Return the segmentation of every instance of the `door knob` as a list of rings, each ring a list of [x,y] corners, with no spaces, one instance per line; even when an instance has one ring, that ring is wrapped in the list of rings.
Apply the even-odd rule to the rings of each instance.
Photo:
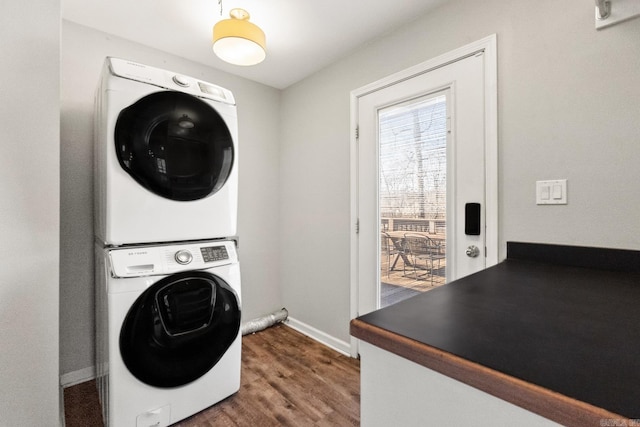
[[[475,258],[476,257],[480,254],[480,250],[477,246],[473,245],[470,245],[466,250],[466,255],[469,257]]]

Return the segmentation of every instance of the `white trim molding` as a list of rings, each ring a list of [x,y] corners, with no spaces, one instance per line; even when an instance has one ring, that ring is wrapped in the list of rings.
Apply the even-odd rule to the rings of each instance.
[[[290,317],[284,322],[284,324],[324,345],[333,349],[344,355],[351,357],[351,348],[350,344],[334,337],[311,326],[305,323]]]
[[[60,375],[60,385],[65,388],[85,382],[94,379],[96,376],[96,371],[95,366],[91,366],[85,368],[67,373]]]

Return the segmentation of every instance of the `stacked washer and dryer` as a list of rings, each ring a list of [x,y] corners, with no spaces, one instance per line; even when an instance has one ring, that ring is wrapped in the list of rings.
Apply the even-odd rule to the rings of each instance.
[[[96,97],[95,126],[95,156],[96,364],[98,388],[105,426],[167,426],[201,411],[238,391],[240,385],[241,317],[240,271],[236,245],[238,170],[236,105],[232,93],[221,87],[190,77],[116,58],[106,58]]]

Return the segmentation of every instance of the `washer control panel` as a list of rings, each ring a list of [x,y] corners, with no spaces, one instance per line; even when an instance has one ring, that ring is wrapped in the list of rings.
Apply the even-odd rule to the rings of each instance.
[[[222,246],[217,246],[201,247],[201,251],[203,258],[204,262],[213,262],[218,261],[230,259],[226,249],[226,248],[223,244]]]
[[[152,275],[168,274],[181,271],[211,268],[238,262],[236,246],[235,241],[206,241],[204,242],[194,242],[182,244],[175,244],[156,246],[145,246],[127,247],[107,249],[109,256],[111,273],[113,277],[134,277]]]

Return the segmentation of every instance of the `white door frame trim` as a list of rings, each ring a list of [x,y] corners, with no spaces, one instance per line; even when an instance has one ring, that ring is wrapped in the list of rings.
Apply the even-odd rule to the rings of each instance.
[[[486,267],[497,264],[499,260],[498,217],[499,210],[498,199],[498,141],[497,98],[497,35],[493,34],[487,37],[431,59],[352,91],[350,95],[350,125],[352,130],[350,140],[350,187],[351,207],[350,218],[351,222],[350,255],[350,319],[358,317],[358,269],[358,238],[357,234],[358,208],[358,152],[356,130],[358,123],[358,104],[359,98],[376,91],[408,79],[431,71],[480,52],[484,52],[485,126],[485,181],[486,195],[485,199],[486,225]],[[357,339],[351,336],[351,355],[357,358]]]

